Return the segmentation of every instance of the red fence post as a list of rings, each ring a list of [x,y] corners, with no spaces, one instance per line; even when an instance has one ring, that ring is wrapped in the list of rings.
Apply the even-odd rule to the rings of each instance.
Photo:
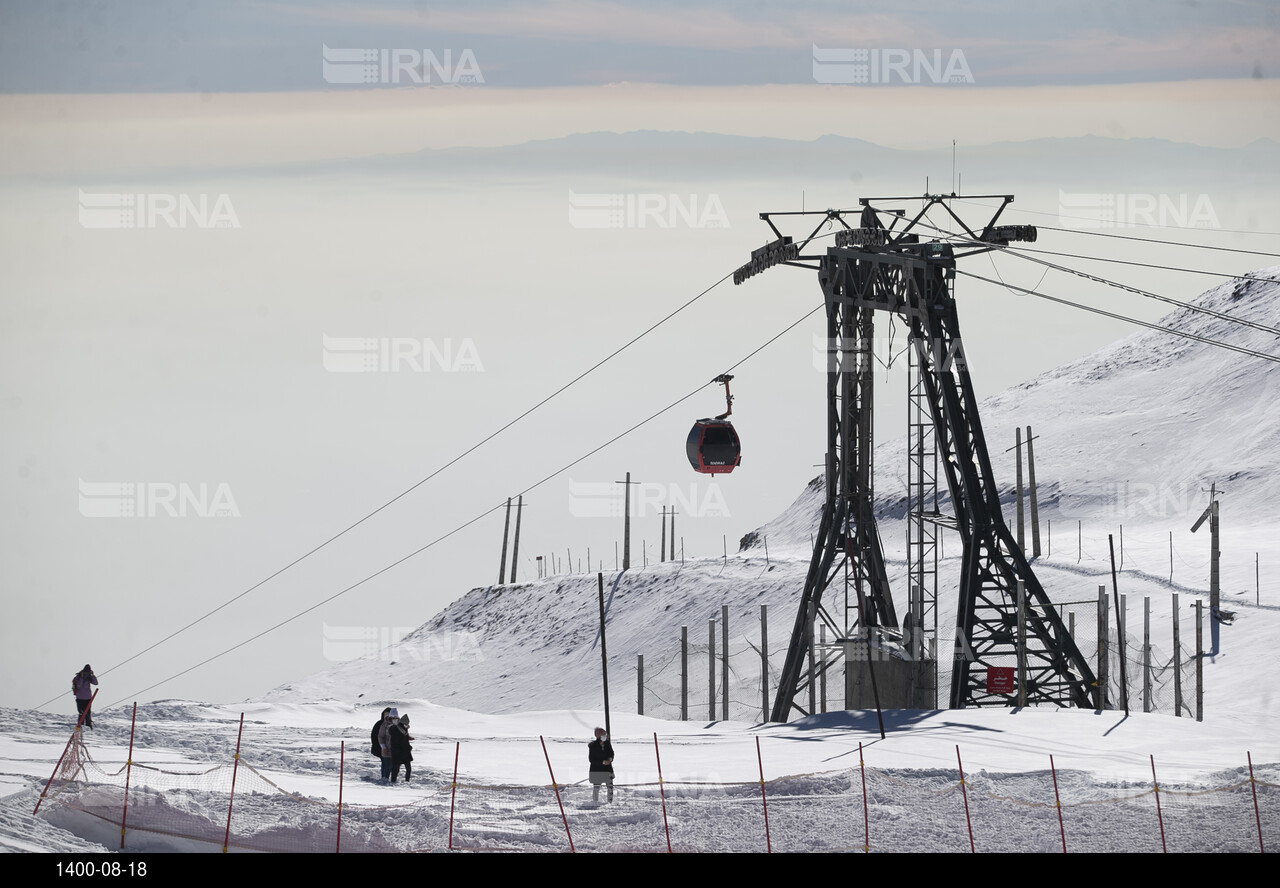
[[[339,794],[337,824],[337,836],[336,840],[335,853],[340,853],[343,796],[345,761],[345,741],[341,741],[340,754]]]
[[[660,792],[668,853],[672,853],[670,838],[669,826],[665,801],[665,793],[663,785],[660,757],[657,736],[655,731],[653,735],[655,750],[655,758],[657,763],[658,777],[658,781]]]
[[[767,807],[767,801],[759,739],[758,735],[756,739],[757,754],[760,773],[760,782],[766,834],[766,848],[768,853],[771,853],[771,843]]]
[[[238,732],[236,750],[233,765],[233,776],[231,788],[229,796],[227,826],[224,836],[224,844],[222,849],[223,853],[227,853],[229,842],[229,834],[234,796],[234,792],[240,757],[241,740],[242,736],[244,716],[242,712],[240,719],[240,724]]]
[[[1150,758],[1153,777],[1153,785],[1155,796],[1157,813],[1160,830],[1162,846],[1162,852],[1167,853],[1167,849],[1163,824],[1161,807],[1159,794],[1159,790],[1154,763],[1154,758],[1152,754]]]
[[[544,738],[540,735],[540,739],[548,767],[552,782],[552,788],[555,793],[557,801],[570,846],[571,853],[576,853],[566,816],[564,811],[563,804],[554,775],[546,747]]]
[[[67,744],[41,794],[33,811],[33,816],[37,814],[42,803],[54,778],[57,774],[73,742],[79,735],[85,714],[90,711],[93,702],[99,690],[95,690],[91,698],[89,706],[79,715],[76,726],[68,740]]]
[[[1065,837],[1058,784],[1056,778],[1056,769],[1054,763],[1053,756],[1050,754],[1051,772],[1053,776],[1053,783],[1055,795],[1055,805],[1058,815],[1062,843],[1063,853],[1067,853]]]
[[[1258,834],[1260,853],[1265,853],[1256,792],[1256,782],[1254,777],[1251,759],[1251,753],[1247,752],[1247,756],[1249,768],[1249,777]]]
[[[869,853],[869,827],[868,806],[865,775],[865,767],[863,759],[863,749],[861,741],[859,744],[859,759],[862,787],[864,814],[864,853]]]
[[[971,848],[971,853],[976,853],[967,798],[967,790],[963,772],[959,749],[957,744],[956,749],[962,793]]]
[[[460,741],[455,741],[455,762],[451,787],[451,801],[449,827],[449,835],[448,846],[450,850],[453,850],[452,842],[454,822],[454,815],[456,796],[458,760],[460,749]]]
[[[128,796],[130,784],[132,760],[132,754],[134,743],[134,735],[136,724],[136,700],[133,705],[129,750],[126,766],[126,778],[122,814],[120,850],[124,850],[128,803]]]

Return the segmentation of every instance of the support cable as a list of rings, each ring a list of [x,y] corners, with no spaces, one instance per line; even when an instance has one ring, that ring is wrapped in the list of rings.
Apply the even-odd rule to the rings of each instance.
[[[145,693],[223,657],[263,637],[359,587],[433,547],[505,506],[504,500],[433,540],[396,560],[358,581],[264,630],[189,667],[135,692],[124,696],[121,700],[135,699]],[[594,455],[701,392],[705,386],[701,385],[600,445],[520,491],[521,496],[530,492]],[[762,344],[730,367],[725,372],[733,371],[825,307],[820,304]]]
[[[1280,328],[1270,326],[1158,294],[1031,256],[1008,246],[949,234],[937,226],[922,220],[915,223],[946,235],[953,242],[967,246],[984,247],[1056,270],[1179,307],[1194,312],[1205,314],[1216,318],[1280,336]],[[1116,314],[1116,317],[1136,323],[1142,323]],[[1267,278],[1252,278],[1252,280],[1271,281]],[[1173,331],[1155,325],[1154,329]],[[876,210],[877,214],[888,211]]]
[[[1038,291],[1009,284],[956,268],[957,273],[966,275],[985,282],[1068,306],[1076,308],[1199,342],[1270,361],[1280,364],[1280,356],[1270,354],[1223,342],[1210,338],[1139,320],[1123,315],[1042,293]]]
[[[454,465],[534,412],[692,305],[731,277],[731,271],[580,374],[502,426],[420,480],[346,527],[248,588],[161,639],[101,672],[103,676],[129,663],[190,629],[253,592],[340,538]],[[32,708],[41,708],[60,699],[60,694]]]

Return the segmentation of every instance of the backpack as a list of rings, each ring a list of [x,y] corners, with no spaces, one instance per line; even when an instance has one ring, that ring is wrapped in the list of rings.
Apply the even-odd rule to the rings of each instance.
[[[381,747],[379,736],[382,720],[380,719],[374,725],[371,732],[371,752],[374,757],[382,758]]]

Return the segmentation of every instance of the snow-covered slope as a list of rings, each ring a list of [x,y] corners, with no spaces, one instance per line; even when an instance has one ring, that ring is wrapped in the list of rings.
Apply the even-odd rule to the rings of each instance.
[[[988,438],[1009,437],[1014,423],[1034,425],[1045,516],[1075,529],[1035,563],[1038,577],[1056,599],[1083,597],[1110,576],[1106,536],[1122,528],[1120,591],[1153,602],[1153,625],[1170,617],[1169,592],[1200,596],[1207,571],[1207,541],[1187,529],[1205,501],[1199,485],[1215,480],[1224,494],[1224,594],[1238,617],[1206,638],[1204,721],[1154,714],[1042,709],[886,713],[887,738],[878,741],[874,712],[834,712],[780,725],[759,725],[761,605],[768,606],[768,653],[776,663],[785,648],[824,491],[812,483],[786,512],[726,558],[648,565],[607,578],[608,656],[620,807],[604,814],[590,801],[581,745],[602,717],[597,579],[585,574],[473,590],[396,646],[274,690],[266,700],[229,707],[164,700],[138,707],[138,745],[129,753],[130,712],[124,706],[98,713],[85,742],[94,761],[111,771],[127,759],[187,774],[164,797],[165,809],[181,803],[221,836],[224,795],[190,789],[211,766],[230,763],[245,713],[242,760],[286,794],[264,795],[237,828],[272,831],[296,849],[326,847],[333,835],[324,814],[290,821],[290,803],[304,797],[313,811],[336,812],[340,768],[346,777],[343,812],[413,849],[443,848],[455,762],[473,799],[507,784],[510,798],[545,785],[554,766],[568,820],[548,801],[544,811],[460,804],[456,836],[462,847],[561,848],[564,822],[572,822],[580,850],[662,850],[657,824],[669,817],[681,850],[760,850],[756,780],[768,780],[774,850],[851,850],[862,846],[857,829],[814,831],[813,823],[855,824],[866,810],[872,850],[969,850],[965,814],[971,809],[977,850],[1131,850],[1160,850],[1167,826],[1170,850],[1253,850],[1259,821],[1268,848],[1276,843],[1280,665],[1272,654],[1280,629],[1280,595],[1270,574],[1255,605],[1253,552],[1272,570],[1280,554],[1274,506],[1277,464],[1276,365],[1145,331],[999,396],[982,406]],[[65,804],[30,813],[66,741],[73,717],[2,709],[0,738],[0,850],[76,852],[119,848],[119,826]],[[377,786],[374,760],[361,754],[380,707],[393,704],[413,714],[416,738],[413,785]],[[1216,288],[1203,304],[1278,325],[1276,268],[1267,282]],[[731,722],[709,710],[708,647],[721,644],[728,614]],[[892,584],[902,580],[900,496],[882,476],[879,507]],[[1277,354],[1277,338],[1179,312],[1165,322]],[[216,845],[145,828],[128,833],[131,851],[210,850]],[[681,627],[689,627],[691,719],[675,721]],[[1157,762],[1166,814],[1157,826],[1148,789]],[[949,550],[941,560],[942,589],[953,589],[958,558]],[[645,715],[635,714],[639,654],[645,655]],[[1002,489],[1012,475],[1012,456],[992,445]],[[1179,556],[1174,579],[1163,575],[1165,533]],[[957,762],[963,748],[968,797],[956,804]],[[864,810],[858,764],[865,756],[872,803]],[[897,458],[901,445],[890,442],[877,453],[880,467]],[[1256,774],[1260,815],[1252,808],[1247,761]],[[659,744],[667,798],[655,796]],[[606,837],[589,829],[612,813]]]
[[[1216,482],[1224,513],[1248,524],[1280,521],[1276,505],[1280,496],[1280,365],[1155,330],[1143,329],[1092,354],[986,399],[980,414],[996,476],[1012,517],[1015,470],[1014,429],[1032,425],[1041,520],[1163,522],[1186,511],[1198,515],[1207,504],[1209,484]],[[1279,266],[1252,272],[1252,279],[1225,283],[1206,291],[1193,305],[1270,327],[1280,327],[1280,270]],[[1181,307],[1158,321],[1160,326],[1280,357],[1280,339],[1273,334]],[[822,507],[822,480],[819,476],[786,511],[751,537],[754,546],[766,535],[771,544],[806,544]],[[882,442],[876,449],[877,510],[881,518],[901,517],[905,507],[904,440]]]
[[[1205,505],[1210,481],[1223,493],[1224,539],[1224,589],[1237,597],[1253,591],[1255,553],[1280,554],[1275,505],[1280,496],[1280,365],[1146,329],[1094,354],[985,401],[981,416],[1012,524],[1013,455],[995,442],[1012,441],[1014,426],[1033,425],[1042,525],[1052,523],[1049,551],[1037,570],[1050,596],[1080,598],[1107,568],[1102,556],[1108,534],[1121,533],[1121,557],[1131,595],[1195,594],[1206,590],[1208,540],[1188,528]],[[265,699],[394,699],[407,696],[499,713],[534,708],[601,706],[596,575],[573,575],[472,590],[396,646],[274,690]],[[645,657],[648,712],[673,713],[682,626],[688,629],[695,712],[706,712],[708,623],[728,607],[734,673],[730,681],[734,717],[748,719],[760,711],[759,663],[761,605],[768,605],[768,654],[776,667],[784,653],[824,492],[819,478],[776,520],[746,537],[743,551],[721,559],[650,565],[605,578],[609,611],[608,648],[615,699],[635,706],[639,655]],[[1259,280],[1224,284],[1203,294],[1198,305],[1280,327],[1280,267],[1254,273]],[[892,573],[902,574],[901,493],[886,468],[901,462],[901,440],[877,448],[878,509]],[[1165,326],[1279,355],[1280,338],[1181,308],[1161,321]],[[1171,583],[1166,535],[1180,562]],[[1241,681],[1248,685],[1248,664],[1237,662]],[[943,583],[956,567],[944,558]]]

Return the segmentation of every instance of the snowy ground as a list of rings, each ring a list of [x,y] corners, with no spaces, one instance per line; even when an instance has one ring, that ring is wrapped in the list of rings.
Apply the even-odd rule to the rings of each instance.
[[[957,747],[964,766],[978,850],[1061,850],[1049,756],[1057,770],[1069,850],[1158,850],[1160,837],[1151,787],[1151,756],[1158,770],[1171,851],[1250,850],[1258,847],[1247,783],[1246,751],[1252,751],[1256,777],[1274,785],[1260,788],[1264,842],[1280,841],[1280,751],[1277,741],[1229,718],[1199,722],[1156,715],[1037,710],[892,713],[880,741],[873,713],[837,713],[787,725],[675,722],[615,714],[618,796],[613,808],[591,807],[584,781],[585,745],[596,714],[566,711],[494,716],[443,708],[424,701],[399,701],[416,718],[415,779],[409,786],[372,783],[376,763],[363,749],[381,703],[365,705],[257,703],[223,707],[171,701],[140,707],[136,762],[163,764],[166,770],[200,772],[231,760],[241,710],[245,713],[242,760],[285,790],[316,800],[338,801],[339,744],[345,740],[348,758],[343,790],[350,823],[359,823],[361,808],[388,805],[408,816],[416,807],[445,804],[456,749],[461,784],[455,842],[541,850],[569,850],[551,795],[547,758],[561,784],[579,849],[664,850],[654,733],[667,792],[672,842],[682,850],[764,850],[756,739],[771,807],[770,839],[776,850],[859,850],[863,840],[858,746],[862,743],[869,781],[871,850],[967,850],[968,838],[957,778]],[[0,752],[8,794],[0,804],[3,846],[8,850],[90,851],[118,846],[118,829],[54,806],[37,819],[29,814],[66,738],[66,719],[32,720],[30,713],[6,710]],[[128,736],[128,711],[102,713],[87,743],[95,761],[113,771],[124,762]],[[188,850],[193,843],[136,832],[129,835],[133,850]],[[491,796],[465,788],[474,783],[544,788],[536,817],[517,790],[495,790]],[[494,805],[522,815],[524,835],[494,834]],[[225,796],[210,792],[206,811],[219,830]],[[284,796],[262,807],[253,828],[263,828],[274,808],[288,807]],[[425,828],[416,835],[426,849],[447,844]],[[358,827],[348,826],[348,850],[358,850]],[[612,825],[605,835],[592,835],[601,818]],[[133,815],[140,826],[148,822],[145,811]]]
[[[245,716],[242,762],[254,769],[235,829],[299,850],[327,850],[337,840],[333,803],[343,791],[345,850],[436,850],[449,847],[449,804],[455,804],[453,847],[567,851],[570,834],[579,850],[666,850],[666,826],[674,850],[764,850],[761,773],[770,804],[769,839],[775,850],[861,850],[865,828],[872,850],[966,851],[970,841],[958,769],[962,761],[976,850],[1062,850],[1082,851],[1160,850],[1161,836],[1151,778],[1154,763],[1168,848],[1179,851],[1252,851],[1259,843],[1246,762],[1253,760],[1263,842],[1280,848],[1280,665],[1273,653],[1280,631],[1280,533],[1273,505],[1280,490],[1280,439],[1274,407],[1280,378],[1203,346],[1172,346],[1154,334],[1141,334],[988,401],[982,417],[990,438],[1025,422],[1037,428],[1043,522],[1054,534],[1034,569],[1054,602],[1076,602],[1080,633],[1091,631],[1098,585],[1111,586],[1108,535],[1118,538],[1129,647],[1141,644],[1144,598],[1151,598],[1152,644],[1168,656],[1175,592],[1184,651],[1195,650],[1193,604],[1207,595],[1208,540],[1188,529],[1208,500],[1201,488],[1215,482],[1223,496],[1223,607],[1236,613],[1231,625],[1205,625],[1203,722],[1162,712],[1069,710],[898,711],[886,714],[886,738],[880,740],[874,712],[836,712],[786,724],[758,725],[758,606],[769,604],[769,652],[775,661],[784,654],[820,491],[808,490],[745,551],[725,558],[645,566],[608,579],[612,722],[619,787],[613,806],[594,807],[585,784],[585,743],[602,718],[595,576],[576,575],[474,590],[400,643],[239,705],[164,700],[139,706],[135,754],[144,805],[127,836],[133,850],[216,850],[217,844],[135,829],[153,819],[173,832],[214,837],[225,814],[224,774],[232,760],[240,714]],[[119,848],[119,826],[54,802],[36,818],[30,814],[70,735],[70,714],[0,709],[0,847],[12,851],[96,852]],[[673,720],[671,660],[683,625],[698,642],[722,606],[730,606],[736,656],[729,721]],[[416,772],[412,785],[385,786],[372,781],[375,762],[364,748],[382,706],[395,705],[414,716]],[[102,772],[117,771],[128,758],[129,710],[119,707],[98,713],[84,746]],[[1277,325],[1274,283],[1210,290],[1203,301]],[[882,486],[880,529],[896,586],[903,575],[901,508]],[[693,718],[707,714],[705,659],[690,679]],[[637,715],[636,658],[646,654],[646,717]],[[939,587],[954,590],[958,551],[944,552]],[[939,627],[951,626],[954,591],[939,597]],[[1049,769],[1052,755],[1063,803],[1060,832]],[[1186,328],[1227,337],[1214,323],[1182,317]],[[1012,454],[997,453],[996,476],[1010,478]],[[551,771],[565,789],[563,818],[551,790]],[[859,744],[863,744],[867,785],[865,822]],[[1252,346],[1275,350],[1275,342],[1250,333]],[[456,752],[460,793],[449,797]],[[93,797],[110,801],[107,779]],[[666,805],[658,790],[660,753]]]

